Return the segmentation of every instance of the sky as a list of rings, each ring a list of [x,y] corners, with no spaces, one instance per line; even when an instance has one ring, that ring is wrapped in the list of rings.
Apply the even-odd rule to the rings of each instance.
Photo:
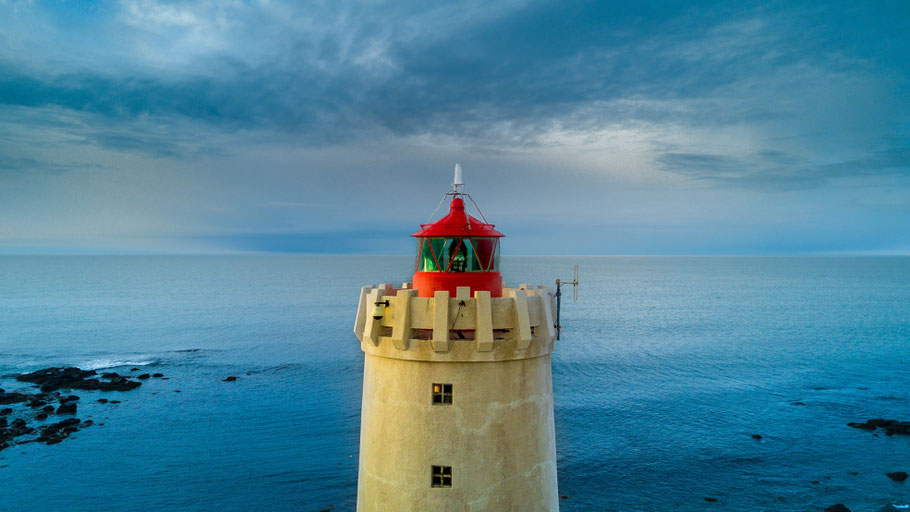
[[[230,253],[234,252],[409,253],[415,248],[409,235],[428,219],[450,185],[455,162],[463,166],[467,192],[506,236],[503,252],[517,254],[910,254],[910,2],[807,2],[409,1],[186,1],[132,0],[91,2],[0,0],[0,253]]]

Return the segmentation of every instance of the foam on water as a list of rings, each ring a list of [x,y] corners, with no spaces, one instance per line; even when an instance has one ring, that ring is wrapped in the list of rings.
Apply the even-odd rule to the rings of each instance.
[[[91,370],[110,369],[122,367],[142,367],[148,365],[154,365],[159,363],[159,360],[150,358],[148,359],[139,358],[131,359],[113,359],[103,358],[89,360],[75,364],[80,368],[86,370]]]

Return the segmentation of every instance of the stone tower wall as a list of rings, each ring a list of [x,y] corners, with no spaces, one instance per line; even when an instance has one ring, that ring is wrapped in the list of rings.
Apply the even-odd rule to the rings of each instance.
[[[358,511],[558,511],[554,416],[550,356],[555,338],[553,292],[547,288],[522,286],[517,289],[504,289],[502,298],[491,298],[488,291],[471,295],[468,289],[459,289],[455,298],[442,291],[431,298],[421,298],[406,284],[399,290],[386,285],[363,288],[354,330],[365,353],[358,495]],[[432,487],[431,466],[452,467],[451,487]],[[433,404],[433,385],[451,385],[451,403]],[[382,318],[373,318],[376,302],[382,302]]]

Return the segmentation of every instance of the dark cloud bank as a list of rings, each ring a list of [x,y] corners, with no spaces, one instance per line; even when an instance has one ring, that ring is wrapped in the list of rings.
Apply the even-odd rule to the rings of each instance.
[[[349,146],[380,137],[445,137],[459,144],[514,151],[550,144],[554,132],[583,136],[618,127],[648,132],[653,149],[653,170],[714,186],[796,190],[823,186],[833,180],[871,176],[906,178],[910,172],[910,87],[910,10],[905,2],[856,3],[668,2],[654,4],[589,2],[532,2],[486,8],[477,4],[336,4],[316,8],[285,6],[318,30],[288,28],[272,14],[249,8],[222,33],[223,45],[180,62],[161,64],[117,57],[101,47],[143,33],[151,46],[170,36],[183,37],[194,28],[180,26],[161,32],[125,23],[115,2],[97,14],[110,29],[99,38],[97,59],[71,53],[69,66],[54,66],[61,56],[37,54],[23,60],[7,46],[0,55],[0,108],[7,112],[52,112],[54,116],[33,115],[22,122],[37,131],[58,123],[62,111],[74,121],[68,129],[87,144],[124,153],[142,153],[175,160],[231,150],[205,144],[208,136],[262,131],[293,140],[296,147]],[[39,155],[10,155],[0,160],[4,172],[44,168],[60,173],[83,164],[45,160]],[[729,147],[712,140],[745,131],[751,135],[751,147]],[[51,5],[35,4],[15,14],[25,21],[29,11],[55,10]],[[251,233],[252,245],[278,251],[270,243]],[[194,12],[204,20],[213,13],[200,6]],[[668,125],[683,136],[667,137]],[[685,135],[691,131],[698,139],[690,144]],[[139,10],[159,4],[137,3]]]

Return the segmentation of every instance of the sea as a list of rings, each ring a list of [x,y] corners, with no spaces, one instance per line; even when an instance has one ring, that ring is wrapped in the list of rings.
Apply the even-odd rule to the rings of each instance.
[[[885,473],[910,470],[910,436],[889,436],[848,427],[846,423],[875,418],[910,420],[910,257],[506,256],[501,263],[506,284],[552,282],[572,277],[573,264],[580,266],[577,302],[568,293],[562,307],[563,335],[552,356],[560,505],[562,511],[818,511],[839,502],[855,512],[910,505],[910,483],[893,482]],[[61,364],[102,371],[164,373],[130,392],[78,391],[79,418],[95,422],[56,445],[22,444],[0,451],[0,511],[354,511],[356,495],[363,355],[352,330],[361,285],[410,281],[414,257],[351,255],[100,256],[0,256],[0,386],[9,392],[29,388],[12,377],[20,373]],[[9,418],[31,413],[19,406]],[[97,403],[102,396],[122,403]]]

